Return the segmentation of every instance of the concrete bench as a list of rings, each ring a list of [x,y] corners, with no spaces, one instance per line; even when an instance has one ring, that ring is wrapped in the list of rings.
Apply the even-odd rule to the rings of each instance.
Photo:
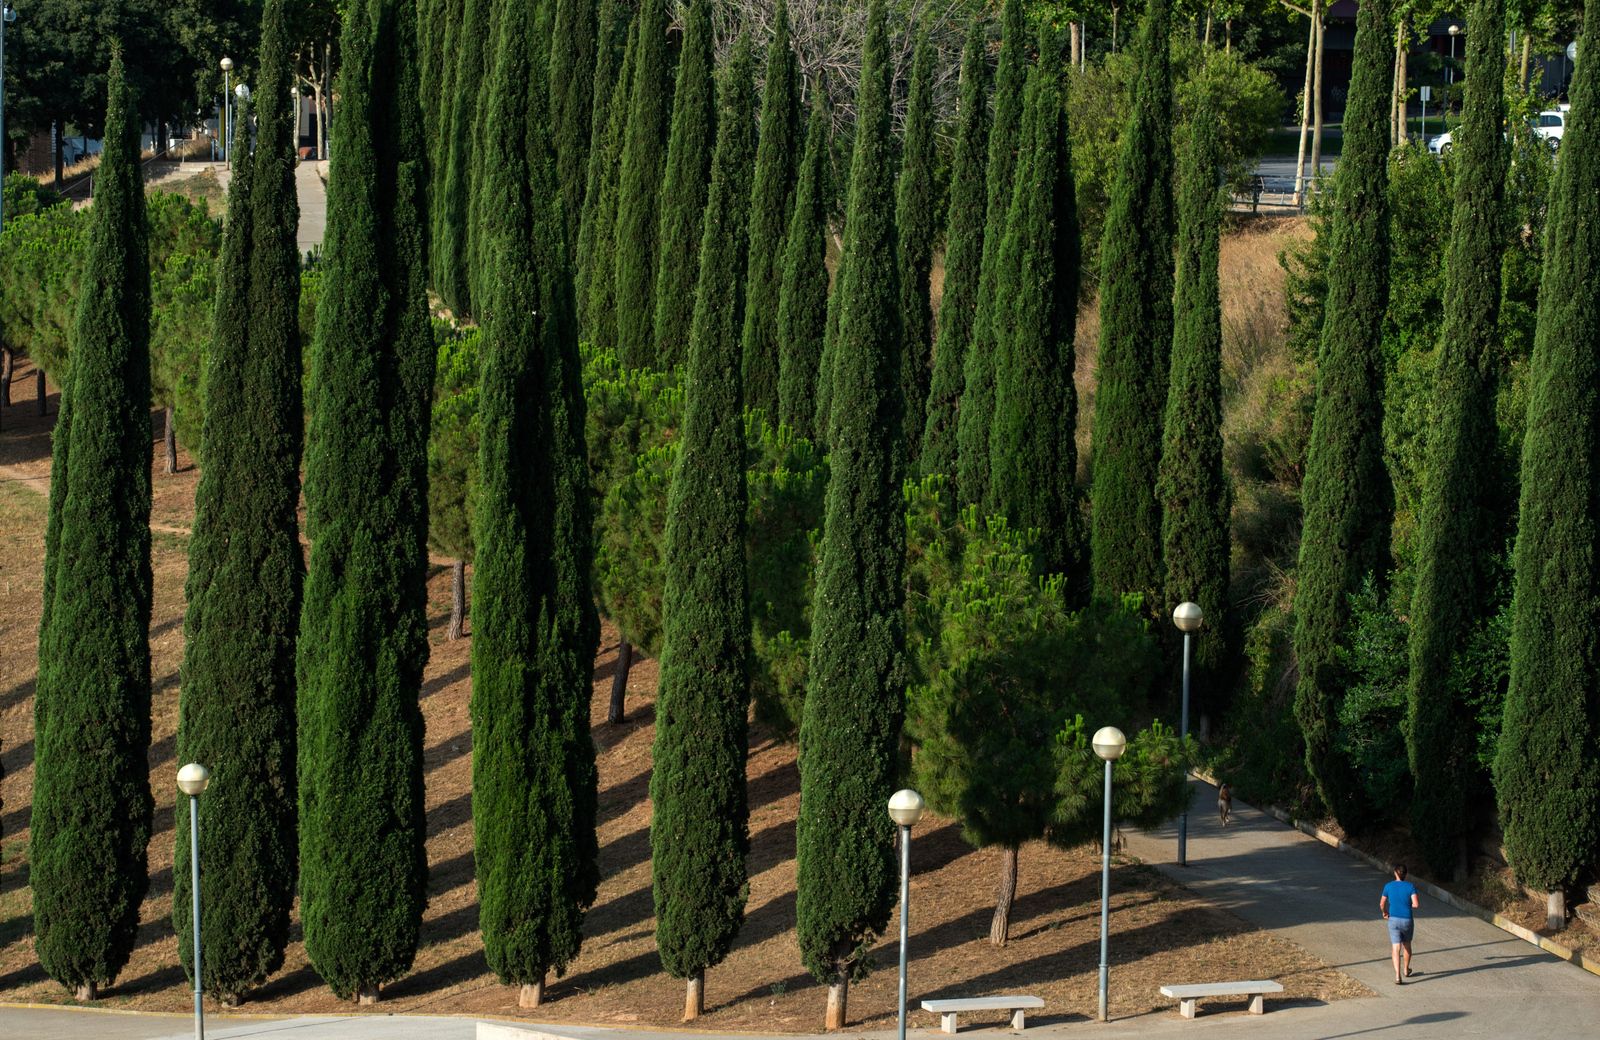
[[[1168,985],[1160,987],[1160,994],[1180,1001],[1179,1008],[1181,1015],[1187,1019],[1195,1019],[1198,1000],[1202,998],[1250,996],[1249,1013],[1258,1015],[1264,1013],[1264,995],[1283,993],[1282,984],[1267,980],[1251,981],[1180,985]]]
[[[963,1012],[1004,1010],[1013,1012],[1011,1026],[1018,1031],[1025,1029],[1025,1010],[1043,1008],[1044,1002],[1041,997],[1025,995],[1013,995],[959,999],[925,1000],[921,1002],[921,1009],[941,1015],[941,1030],[949,1035],[957,1032],[957,1014]]]

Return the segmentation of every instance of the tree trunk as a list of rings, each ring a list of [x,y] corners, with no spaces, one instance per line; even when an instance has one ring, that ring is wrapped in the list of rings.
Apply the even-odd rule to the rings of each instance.
[[[1321,173],[1320,165],[1322,138],[1324,122],[1323,85],[1325,29],[1320,0],[1313,6],[1316,22],[1316,37],[1314,83],[1313,87],[1314,107],[1314,116],[1312,150],[1312,166],[1311,179],[1314,186],[1320,183]]]
[[[699,972],[687,980],[684,1016],[683,1021],[688,1022],[697,1019],[704,1011],[704,972]]]
[[[1558,933],[1566,927],[1566,902],[1564,890],[1559,887],[1550,891],[1547,897],[1546,930],[1552,933]]]
[[[14,351],[8,347],[0,347],[0,407],[11,407],[11,388],[14,371]]]
[[[52,135],[54,167],[54,187],[59,190],[62,186],[64,178],[64,137],[61,125],[58,121],[52,124]]]
[[[1112,33],[1111,50],[1114,55],[1118,50],[1118,25],[1119,7],[1113,4],[1112,9]]]
[[[42,369],[36,367],[36,397],[39,416],[47,416],[47,399],[45,375]]]
[[[1231,32],[1232,18],[1225,19],[1225,53],[1231,53]]]
[[[462,636],[464,619],[467,606],[467,593],[465,573],[465,561],[457,560],[451,564],[452,576],[452,610],[446,639],[452,641]]]
[[[1016,892],[1018,876],[1019,848],[1012,846],[1008,846],[1003,849],[1000,878],[997,893],[996,906],[991,926],[990,940],[993,945],[1004,947],[1008,939],[1010,915]]]
[[[357,988],[356,993],[357,1002],[359,1006],[374,1006],[380,1001],[380,991],[378,985],[372,985],[364,985]]]
[[[1302,205],[1305,180],[1308,138],[1310,134],[1317,17],[1315,4],[1309,22],[1304,87],[1301,100],[1301,122],[1294,189],[1294,205],[1298,208]]]
[[[825,1029],[829,1032],[844,1029],[847,1017],[849,975],[841,968],[837,968],[833,980],[829,983],[825,1023]]]
[[[332,99],[328,84],[329,66],[331,62],[331,41],[324,41],[324,59],[322,73],[323,79],[322,98],[321,143],[322,149],[319,155],[319,160],[327,160],[329,157],[327,153],[331,147],[331,135]]]
[[[542,977],[535,983],[521,985],[518,1003],[520,1008],[530,1009],[539,1007],[543,1004],[545,981]]]
[[[165,474],[170,475],[176,474],[178,470],[173,407],[169,406],[164,409],[164,432],[163,436],[165,460]]]
[[[1531,36],[1525,34],[1522,42],[1519,75],[1519,84],[1524,91],[1527,87],[1530,67],[1531,53]]]
[[[1395,38],[1394,55],[1391,72],[1391,91],[1389,111],[1390,133],[1390,149],[1394,148],[1398,142],[1398,110],[1400,89],[1399,85],[1401,73],[1401,47],[1400,38],[1402,30],[1397,28]]]
[[[1208,6],[1206,10],[1205,17],[1204,30],[1202,43],[1204,47],[1209,47],[1211,43],[1213,20],[1212,9]]]
[[[1078,21],[1072,21],[1070,25],[1070,62],[1073,68],[1080,68],[1082,64],[1082,39],[1081,26]]]
[[[628,681],[633,655],[633,648],[630,642],[623,638],[620,642],[611,691],[607,720],[609,725],[617,725],[625,721],[625,700]]]
[[[92,1002],[97,1000],[99,996],[99,988],[97,983],[92,982],[81,983],[76,987],[74,996],[76,1000],[87,1002]]]

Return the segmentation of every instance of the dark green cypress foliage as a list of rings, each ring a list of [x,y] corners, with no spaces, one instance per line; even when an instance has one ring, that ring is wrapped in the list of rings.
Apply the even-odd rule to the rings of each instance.
[[[933,325],[930,282],[934,243],[938,232],[934,189],[935,153],[933,95],[933,53],[925,28],[918,34],[910,83],[898,189],[897,222],[899,233],[899,276],[904,346],[901,383],[905,401],[907,458],[919,458],[922,426],[917,420],[924,414],[931,376]]]
[[[750,246],[742,347],[743,379],[747,404],[775,418],[779,409],[781,369],[779,319],[786,254],[785,243],[802,156],[799,73],[791,41],[786,0],[779,0],[773,35],[767,54],[750,221]]]
[[[143,180],[138,153],[138,120],[119,47],[113,50],[102,164],[97,175],[80,302],[72,336],[72,366],[54,432],[35,711],[34,772],[29,861],[35,951],[46,974],[92,1000],[97,986],[115,979],[133,951],[148,878],[146,853],[154,809],[148,781],[151,693],[148,634],[152,589],[150,558],[150,282]]]
[[[1495,398],[1501,292],[1501,261],[1506,231],[1504,192],[1508,153],[1500,131],[1505,119],[1502,52],[1503,0],[1476,0],[1470,13],[1463,120],[1455,131],[1455,200],[1444,303],[1445,323],[1440,342],[1419,521],[1415,586],[1412,595],[1407,744],[1413,782],[1412,829],[1433,871],[1445,877],[1460,867],[1472,822],[1469,807],[1479,792],[1472,765],[1476,713],[1450,675],[1457,653],[1494,602],[1494,558],[1504,545],[1507,510],[1498,504],[1505,491],[1497,434]]]
[[[925,475],[940,473],[955,477],[957,458],[957,410],[964,383],[964,367],[971,336],[984,242],[985,168],[989,125],[987,96],[989,76],[984,21],[979,17],[970,24],[962,58],[959,109],[951,178],[944,261],[945,277],[924,427],[920,443],[920,471]],[[915,423],[921,417],[908,411],[908,421]]]
[[[1366,823],[1351,766],[1338,749],[1335,729],[1345,681],[1337,652],[1347,636],[1349,600],[1369,574],[1381,576],[1386,569],[1392,493],[1383,458],[1383,362],[1380,351],[1381,325],[1388,299],[1387,107],[1391,76],[1386,4],[1371,0],[1359,10],[1352,81],[1344,124],[1344,147],[1335,184],[1326,298],[1313,419],[1302,493],[1304,515],[1296,595],[1294,643],[1299,672],[1295,711],[1306,741],[1307,765],[1325,803],[1349,830]]]
[[[589,148],[592,130],[592,107],[597,62],[598,30],[596,0],[542,0],[546,6],[553,5],[548,95],[551,107],[551,135],[556,158],[557,178],[563,201],[564,237],[570,253],[576,246],[587,175]]]
[[[1091,556],[1095,592],[1110,596],[1139,592],[1153,608],[1163,595],[1162,524],[1156,488],[1173,324],[1173,204],[1171,194],[1172,85],[1169,56],[1170,0],[1149,0],[1141,25],[1135,60],[1138,68],[1131,120],[1123,137],[1102,243],[1101,320],[1093,456]]]
[[[458,49],[465,13],[465,0],[445,0],[439,32],[441,52],[438,59],[435,91],[431,99],[425,98],[435,110],[435,123],[429,143],[430,168],[429,173],[430,284],[443,299],[445,279],[441,261],[446,254],[443,245],[449,230],[446,226],[446,188],[451,150],[455,132],[454,115]]]
[[[996,290],[1021,134],[1027,67],[1027,39],[1022,0],[1007,0],[1003,16],[1003,36],[996,83],[985,186],[987,193],[983,245],[971,333],[963,363],[963,383],[957,415],[956,499],[965,504],[986,502],[991,469],[989,450],[994,411],[994,357],[999,333],[997,307],[1005,302]]]
[[[1157,490],[1162,510],[1162,543],[1165,562],[1164,617],[1183,601],[1196,601],[1204,611],[1206,633],[1195,642],[1194,656],[1200,705],[1212,706],[1226,652],[1230,551],[1231,492],[1223,468],[1219,254],[1223,199],[1219,186],[1218,128],[1215,104],[1210,96],[1202,96],[1191,115],[1188,147],[1180,163],[1174,329],[1162,448]]]
[[[829,438],[834,463],[827,492],[825,531],[817,577],[809,680],[801,730],[801,806],[797,833],[799,941],[805,966],[830,988],[828,1028],[843,1026],[848,980],[865,969],[864,955],[888,921],[894,897],[893,827],[883,809],[896,778],[906,676],[903,600],[904,541],[902,424],[904,413],[899,384],[901,344],[890,120],[891,81],[882,0],[873,0],[869,10],[846,223],[846,252],[850,257],[842,283],[834,407]]]
[[[490,218],[482,185],[486,170],[483,158],[489,146],[488,138],[496,131],[488,118],[488,92],[486,88],[492,75],[495,58],[494,41],[498,39],[499,25],[508,6],[507,0],[491,0],[482,61],[482,79],[473,128],[472,162],[469,171],[468,193],[469,201],[466,246],[466,262],[469,300],[476,300],[479,293],[485,292],[488,275],[483,230]],[[519,0],[533,3],[538,20],[538,39],[549,41],[550,3],[540,0]],[[476,311],[469,307],[468,316],[476,317]],[[547,61],[547,51],[542,57]]]
[[[199,762],[211,768],[214,782],[201,802],[200,859],[222,884],[203,885],[204,988],[233,1002],[282,966],[296,875],[295,641],[304,572],[297,513],[303,428],[299,312],[300,283],[291,91],[293,72],[286,0],[267,0],[264,10],[255,102],[258,120],[256,153],[236,161],[215,326],[205,377],[206,416],[189,567],[177,756],[180,763]],[[185,969],[193,978],[188,828],[175,827],[173,924]],[[179,796],[177,820],[187,817],[186,798]]]
[[[480,101],[484,92],[479,86],[486,80],[487,64],[485,49],[489,31],[491,10],[496,0],[464,0],[462,19],[455,43],[456,66],[450,116],[444,132],[444,197],[435,207],[437,221],[433,227],[432,245],[437,255],[433,262],[434,286],[444,304],[461,317],[471,314],[470,289],[471,270],[470,227],[472,215],[471,194]]]
[[[666,0],[641,0],[628,115],[621,156],[620,184],[615,233],[615,274],[616,348],[621,361],[630,368],[656,365],[654,334],[656,265],[659,253],[657,237],[667,129],[673,89],[667,41]],[[693,262],[680,255],[668,258],[675,267]]]
[[[562,974],[580,950],[583,912],[594,900],[599,879],[595,827],[597,777],[589,728],[590,677],[599,626],[589,592],[591,521],[582,433],[584,418],[570,269],[566,261],[550,141],[544,122],[546,69],[530,9],[513,7],[502,27],[489,108],[500,131],[489,144],[486,244],[494,269],[486,315],[480,413],[480,492],[475,504],[476,565],[472,694],[475,851],[484,946],[490,967],[504,982],[524,986],[524,1006],[538,1003],[547,971]]]
[[[1593,273],[1600,256],[1600,143],[1593,132],[1600,92],[1592,63],[1579,62],[1571,91],[1572,106],[1551,193],[1523,452],[1509,687],[1494,772],[1495,790],[1509,859],[1522,883],[1552,893],[1552,903],[1593,864],[1600,832],[1600,651],[1596,644],[1597,529],[1596,502],[1600,479],[1600,404],[1595,397],[1600,378]],[[1600,54],[1600,19],[1588,17],[1578,46],[1581,54]]]
[[[815,440],[814,422],[817,411],[817,387],[828,308],[828,272],[825,264],[829,186],[829,121],[820,88],[814,99],[784,251],[782,285],[778,313],[779,379],[779,420],[800,435]]]
[[[1081,515],[1076,478],[1077,395],[1074,382],[1076,311],[1079,277],[1079,247],[1070,143],[1058,60],[1042,60],[1031,73],[1022,160],[1016,176],[1003,252],[1015,275],[1003,289],[1011,297],[996,359],[991,489],[997,508],[1020,529],[1038,529],[1037,554],[1043,571],[1063,574],[1085,591]],[[1059,49],[1054,33],[1046,29],[1040,53],[1054,56]]]
[[[656,267],[653,298],[655,306],[653,349],[639,358],[653,358],[652,365],[665,370],[682,363],[686,356],[698,276],[698,255],[716,132],[717,107],[710,0],[691,0],[687,13],[683,47],[678,66],[664,179],[660,182],[658,200],[659,228],[656,240],[662,262]]]
[[[750,101],[748,87],[732,69],[721,84],[720,127],[700,253],[701,260],[677,457],[667,501],[663,650],[651,786],[651,846],[657,946],[667,973],[689,981],[685,1018],[695,1018],[703,1009],[705,971],[724,960],[742,921],[747,897],[748,809],[745,776],[751,630],[745,552],[747,494],[739,312],[745,227],[737,191],[748,183]]]
[[[330,177],[325,281],[314,342],[305,486],[311,552],[298,643],[300,894],[307,953],[336,995],[376,995],[377,988],[410,970],[426,899],[420,686],[428,651],[426,607],[426,450],[435,359],[425,293],[424,156],[412,50],[414,6],[406,0],[360,0],[344,17],[339,143]]]
[[[577,273],[575,282],[580,336],[598,349],[616,349],[615,245],[620,187],[620,166],[636,51],[638,19],[631,19],[627,28],[627,44],[604,110],[596,109],[597,122],[603,115],[604,124],[596,123],[596,137],[592,146],[584,208],[577,249]],[[596,91],[601,89],[597,71]]]

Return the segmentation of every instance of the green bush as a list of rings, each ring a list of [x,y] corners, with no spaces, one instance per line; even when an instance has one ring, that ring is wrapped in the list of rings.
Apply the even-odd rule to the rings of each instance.
[[[1338,710],[1338,743],[1353,766],[1367,802],[1380,820],[1402,820],[1412,787],[1403,728],[1406,716],[1407,682],[1409,672],[1408,625],[1394,605],[1410,601],[1381,590],[1369,577],[1358,594],[1351,599],[1351,643],[1338,653],[1351,679]]]

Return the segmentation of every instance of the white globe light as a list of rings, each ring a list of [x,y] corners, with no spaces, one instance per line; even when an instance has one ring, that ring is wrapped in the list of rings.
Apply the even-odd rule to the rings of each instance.
[[[915,825],[924,813],[925,803],[922,797],[915,790],[903,789],[891,796],[888,803],[888,810],[892,820],[899,826],[908,827]]]
[[[207,789],[211,776],[211,771],[199,763],[189,763],[180,768],[177,775],[177,784],[182,793],[192,796],[197,796]]]
[[[226,56],[221,59],[220,66],[223,71],[230,72],[234,67],[234,63],[231,58]]]
[[[1098,756],[1107,761],[1113,761],[1121,757],[1126,748],[1126,739],[1123,733],[1117,728],[1113,726],[1108,726],[1100,729],[1093,735],[1092,742],[1093,749]]]
[[[1197,631],[1203,623],[1203,611],[1197,603],[1186,601],[1176,607],[1173,614],[1173,622],[1178,629],[1185,633],[1191,633]]]

